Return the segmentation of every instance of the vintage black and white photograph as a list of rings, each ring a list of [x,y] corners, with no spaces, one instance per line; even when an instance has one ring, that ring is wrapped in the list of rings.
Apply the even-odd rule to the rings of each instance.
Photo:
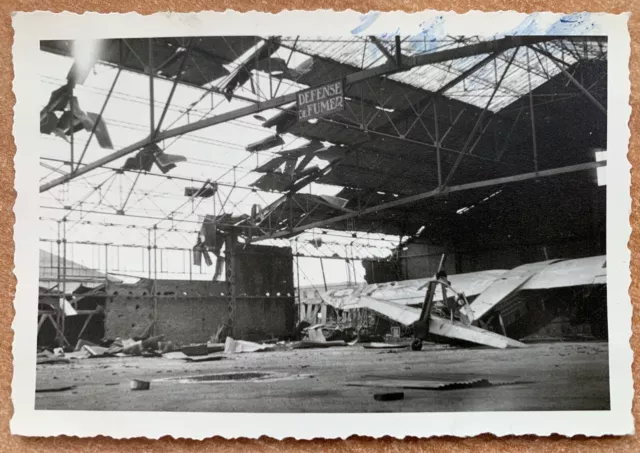
[[[380,15],[355,15],[349,26],[332,33],[252,29],[247,23],[226,34],[184,32],[184,26],[143,37],[112,28],[108,36],[57,33],[31,40],[28,125],[30,148],[17,150],[29,156],[31,224],[24,224],[32,260],[23,268],[37,274],[15,305],[28,306],[29,347],[25,361],[33,368],[32,410],[51,414],[119,413],[350,414],[378,413],[451,414],[539,414],[570,412],[606,415],[629,403],[626,361],[631,310],[627,293],[628,173],[612,171],[626,168],[628,94],[611,81],[628,78],[611,59],[622,58],[605,17],[593,14],[507,15],[482,34],[455,15],[430,14],[413,30]],[[622,409],[620,429],[633,429]],[[614,392],[622,391],[623,406],[614,402]],[[620,206],[612,223],[612,200]],[[627,22],[611,15],[611,24]],[[612,288],[612,272],[621,278]],[[622,370],[612,365],[619,356]]]

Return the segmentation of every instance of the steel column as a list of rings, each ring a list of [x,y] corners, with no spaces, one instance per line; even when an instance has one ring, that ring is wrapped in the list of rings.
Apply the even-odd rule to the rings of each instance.
[[[533,92],[531,80],[531,75],[530,71],[527,71],[528,80],[529,98],[529,107],[530,117],[532,132],[532,143],[533,151],[534,169],[537,173],[538,169],[537,141],[536,133],[535,120],[534,107],[533,96]],[[530,64],[529,53],[529,49],[527,46],[526,50],[527,64],[528,68]]]
[[[296,280],[297,286],[298,309],[296,312],[298,316],[297,322],[298,323],[304,319],[304,316],[300,316],[300,311],[303,307],[301,301],[300,278],[299,258],[298,243],[297,238],[295,242],[296,243],[296,247],[295,260],[297,276]]]
[[[227,327],[230,335],[234,336],[234,322],[235,318],[237,294],[236,277],[236,244],[237,240],[236,231],[232,229],[225,237],[225,254],[228,254],[229,258],[226,264],[226,271],[229,290],[228,291],[228,308]]]
[[[154,322],[152,326],[152,331],[154,336],[156,333],[157,325],[157,302],[158,304],[157,293],[157,229],[155,224],[153,230],[153,234],[154,268],[154,275],[152,289],[153,287],[153,316]]]
[[[150,115],[150,136],[153,136],[155,131],[155,110],[154,87],[153,60],[153,38],[149,38],[148,41],[148,69],[147,67],[149,77]]]
[[[58,221],[57,236],[57,280],[56,287],[58,292],[61,292],[62,281],[61,270],[61,221]],[[56,312],[56,318],[55,322],[56,326],[56,338],[59,346],[62,347],[64,346],[63,335],[59,332],[59,328],[61,321],[62,313],[62,306],[59,306]]]
[[[440,140],[438,122],[438,114],[437,109],[436,102],[433,103],[434,117],[435,134],[436,136],[435,141],[436,147],[437,169],[438,183],[438,187],[442,187],[442,178],[441,161],[440,148],[441,144]]]
[[[75,145],[74,141],[75,119],[75,114],[73,98],[74,92],[74,84],[69,84],[68,88],[69,92],[69,111],[71,116],[70,123],[71,126],[70,131],[70,172],[72,173],[74,169],[74,157]]]
[[[61,330],[62,343],[61,348],[68,344],[65,334],[66,316],[65,308],[66,306],[66,291],[67,269],[67,244],[66,237],[67,229],[66,224],[67,220],[66,216],[62,219],[63,236],[62,241],[63,251],[63,255],[62,264],[63,268],[62,279],[62,286],[61,290],[62,294],[61,307],[61,320],[59,324],[60,332]]]

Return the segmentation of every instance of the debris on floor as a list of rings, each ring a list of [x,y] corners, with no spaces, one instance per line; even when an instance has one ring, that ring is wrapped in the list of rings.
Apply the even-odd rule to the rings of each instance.
[[[306,340],[302,340],[302,341],[292,344],[293,349],[323,348],[338,347],[349,346],[346,342],[342,340],[330,341],[320,341]]]
[[[270,383],[280,381],[285,381],[307,379],[312,378],[314,375],[306,374],[292,374],[276,372],[264,372],[251,371],[247,372],[229,372],[201,375],[185,376],[157,379],[156,382],[175,382],[184,384],[205,383],[210,384],[240,382],[263,383]]]
[[[182,360],[194,363],[199,362],[216,361],[225,359],[227,358],[219,353],[213,353],[205,355],[197,356],[189,356],[185,354],[181,351],[173,351],[162,354],[162,358],[173,360]]]
[[[181,352],[187,356],[202,356],[207,354],[208,353],[206,344],[198,344],[194,345],[191,345],[185,346],[181,348]]]
[[[374,394],[374,399],[378,401],[395,401],[404,399],[404,393],[402,392],[392,392],[390,393],[382,393]]]
[[[411,345],[407,343],[381,343],[373,342],[371,343],[364,343],[362,346],[366,349],[400,349],[407,348]]]
[[[354,382],[348,383],[349,386],[375,387],[380,388],[396,388],[422,390],[453,390],[469,388],[481,388],[499,385],[515,384],[518,381],[508,381],[492,382],[488,379],[484,378],[473,378],[475,379],[461,380],[416,380],[396,379],[374,380],[370,381]]]
[[[65,357],[56,356],[52,353],[48,351],[44,351],[37,354],[37,364],[45,364],[66,363],[70,363],[70,359]]]
[[[83,349],[82,350],[70,352],[65,353],[65,358],[78,360],[79,359],[85,359],[91,357],[91,355],[87,350]]]
[[[36,393],[42,393],[61,392],[71,390],[77,387],[75,386],[64,386],[62,387],[44,388],[40,388],[40,389],[36,388]]]
[[[108,348],[100,347],[101,346],[91,345],[85,344],[82,348],[82,350],[87,352],[88,353],[90,357],[98,357],[107,355],[107,354],[109,350]],[[81,351],[74,351],[77,352],[83,352]]]
[[[181,347],[181,352],[188,356],[194,357],[197,356],[202,356],[218,352],[224,352],[225,348],[225,343],[204,343],[200,344],[194,344]]]
[[[135,391],[140,390],[149,390],[150,388],[150,382],[148,381],[134,379],[130,381],[130,389]]]
[[[241,340],[235,340],[231,337],[227,337],[225,343],[224,349],[224,353],[231,354],[252,352],[267,351],[275,349],[273,345],[267,345]]]
[[[304,328],[302,332],[307,336],[304,339],[291,345],[292,349],[320,348],[324,348],[345,346],[349,345],[343,340],[327,340],[322,330],[326,326],[323,324],[318,324]]]
[[[318,324],[320,325],[311,326],[306,329],[308,340],[314,342],[326,342],[326,339],[321,329],[325,326],[322,324]]]
[[[218,354],[210,354],[205,356],[191,357],[186,357],[185,360],[187,362],[198,363],[200,362],[217,361],[225,359],[227,358]]]

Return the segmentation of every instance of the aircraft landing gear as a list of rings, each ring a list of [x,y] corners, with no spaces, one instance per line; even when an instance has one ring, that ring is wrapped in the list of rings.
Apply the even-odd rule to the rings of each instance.
[[[423,340],[419,339],[414,339],[411,344],[411,346],[410,346],[412,351],[421,351],[423,346]]]

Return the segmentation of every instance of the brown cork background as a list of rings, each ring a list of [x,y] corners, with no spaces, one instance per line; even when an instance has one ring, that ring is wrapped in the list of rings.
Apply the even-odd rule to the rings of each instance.
[[[424,0],[317,0],[310,2],[303,0],[282,0],[278,2],[257,0],[0,0],[0,201],[0,306],[2,314],[0,320],[0,453],[43,452],[49,453],[86,452],[114,453],[119,452],[153,453],[158,452],[313,452],[351,452],[355,453],[420,452],[482,453],[486,452],[523,453],[527,452],[552,453],[640,452],[640,398],[636,395],[633,406],[638,434],[633,437],[575,438],[553,437],[497,437],[489,435],[466,439],[444,438],[398,440],[387,438],[380,440],[356,437],[345,440],[279,441],[266,438],[258,440],[227,440],[216,438],[200,441],[178,440],[166,438],[157,441],[145,439],[117,440],[109,438],[81,439],[69,437],[49,438],[28,438],[10,435],[9,421],[13,413],[11,398],[13,301],[16,281],[13,272],[13,204],[16,196],[13,188],[15,143],[12,136],[14,97],[12,90],[13,71],[11,50],[13,39],[10,12],[37,10],[83,12],[136,12],[149,14],[160,11],[193,12],[208,10],[265,11],[275,13],[284,9],[351,9],[363,12],[374,10],[386,11],[399,10],[414,12],[426,9],[451,10],[462,13],[472,10],[494,11],[499,10],[573,12],[585,11],[618,13],[632,12],[629,24],[631,36],[631,62],[630,66],[632,115],[630,123],[631,135],[629,158],[634,169],[640,166],[640,100],[637,88],[640,81],[640,0]],[[632,344],[636,358],[640,353],[640,266],[636,263],[640,253],[640,221],[638,217],[640,172],[632,170],[632,191],[633,197],[631,223],[634,228],[629,245],[632,252],[632,269],[633,281],[630,292],[634,307]],[[633,366],[634,382],[640,380],[640,362],[636,359]]]

